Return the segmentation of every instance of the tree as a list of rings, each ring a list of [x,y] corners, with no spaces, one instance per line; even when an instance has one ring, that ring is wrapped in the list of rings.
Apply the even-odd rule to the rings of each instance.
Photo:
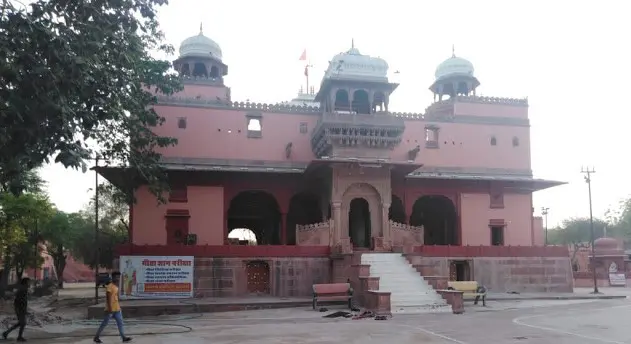
[[[10,193],[1,193],[0,198],[0,207],[2,211],[1,217],[2,243],[3,271],[0,277],[0,295],[4,293],[8,280],[8,273],[13,267],[20,278],[25,268],[37,268],[41,263],[41,258],[38,253],[39,236],[38,229],[40,223],[46,223],[53,214],[52,205],[44,194],[27,193],[17,196]]]
[[[152,191],[158,195],[166,188],[164,171],[159,166],[160,155],[153,148],[175,145],[176,139],[156,135],[149,127],[162,124],[164,119],[158,116],[152,107],[156,102],[156,93],[170,94],[181,89],[180,80],[170,70],[170,62],[153,58],[149,52],[172,53],[173,48],[165,44],[156,17],[157,6],[167,4],[166,0],[75,1],[59,0],[35,0],[25,8],[18,2],[3,0],[0,4],[0,145],[0,184],[5,184],[17,175],[41,165],[51,158],[67,167],[87,169],[86,160],[97,155],[109,163],[128,167],[150,185]]]
[[[553,229],[549,233],[549,243],[557,245],[564,245],[571,246],[573,251],[571,260],[574,262],[577,253],[579,249],[588,247],[591,240],[591,226],[589,218],[569,218],[571,219],[564,220],[560,228]],[[594,239],[603,237],[605,229],[608,225],[607,221],[597,218],[593,218],[594,228]]]
[[[68,254],[71,253],[81,246],[79,242],[80,235],[88,230],[89,226],[87,222],[80,214],[76,213],[67,214],[61,211],[57,210],[45,227],[42,233],[42,240],[45,241],[47,253],[52,257],[58,280],[58,287],[63,289],[63,275],[66,265]]]
[[[73,254],[92,268],[96,267],[95,249],[99,249],[99,266],[108,269],[113,268],[112,264],[115,256],[115,247],[128,241],[129,225],[127,219],[129,214],[130,196],[106,181],[98,186],[99,204],[99,230],[98,241],[96,238],[94,225],[95,213],[95,207],[94,198],[88,203],[86,208],[80,213],[85,222],[84,229],[80,231],[78,243]]]

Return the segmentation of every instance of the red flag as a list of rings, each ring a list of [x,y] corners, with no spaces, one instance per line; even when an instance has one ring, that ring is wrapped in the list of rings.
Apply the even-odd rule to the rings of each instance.
[[[307,59],[307,53],[305,48],[299,59],[301,61],[303,61]]]
[[[308,77],[308,71],[309,69],[308,68],[310,67],[306,66],[304,71],[304,75]]]

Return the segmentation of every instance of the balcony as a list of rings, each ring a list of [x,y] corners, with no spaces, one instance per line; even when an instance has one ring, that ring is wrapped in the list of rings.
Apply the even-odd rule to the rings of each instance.
[[[313,151],[317,157],[328,156],[337,156],[336,151],[345,155],[355,150],[352,148],[368,149],[372,151],[379,150],[388,151],[397,146],[401,141],[405,126],[403,118],[393,116],[388,113],[362,114],[333,112],[335,113],[323,113],[313,132],[311,140]]]

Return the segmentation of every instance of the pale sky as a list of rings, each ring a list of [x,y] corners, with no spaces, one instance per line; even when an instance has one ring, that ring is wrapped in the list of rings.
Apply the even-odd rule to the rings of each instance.
[[[581,165],[594,166],[597,172],[592,178],[594,215],[602,216],[606,209],[631,193],[631,184],[627,182],[630,164],[622,138],[629,134],[629,109],[623,109],[631,77],[631,62],[629,6],[622,1],[515,1],[466,0],[460,1],[373,1],[233,0],[229,1],[171,0],[171,4],[161,10],[160,21],[168,41],[178,49],[182,40],[199,32],[199,22],[203,22],[204,34],[219,43],[223,51],[223,61],[230,66],[226,84],[231,87],[233,99],[272,103],[292,99],[304,82],[303,67],[298,60],[304,48],[313,66],[311,84],[317,86],[329,60],[338,53],[349,49],[352,39],[363,54],[382,57],[389,63],[391,71],[400,70],[400,85],[391,98],[390,106],[393,111],[422,112],[433,101],[429,88],[437,65],[450,56],[453,43],[457,55],[470,60],[481,83],[477,93],[489,96],[529,98],[532,142],[532,167],[535,177],[566,181],[570,184],[535,193],[535,210],[538,215],[542,206],[549,207],[549,227],[570,216],[588,216],[587,186],[580,175]],[[60,166],[47,166],[42,176],[49,181],[49,191],[53,202],[63,211],[77,211],[88,201],[90,188],[94,185],[94,174],[67,170]]]

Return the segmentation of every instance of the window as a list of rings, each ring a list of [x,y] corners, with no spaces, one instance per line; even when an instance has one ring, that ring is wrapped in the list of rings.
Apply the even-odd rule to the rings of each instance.
[[[492,146],[496,146],[497,144],[497,139],[495,137],[491,137],[490,142],[490,143]]]
[[[169,202],[179,203],[184,203],[188,201],[187,196],[187,187],[185,186],[172,186],[170,191],[169,198]]]
[[[247,113],[246,116],[246,122],[247,128],[248,138],[262,138],[262,113]]]
[[[185,117],[182,117],[178,118],[178,128],[183,129],[185,129],[187,126],[187,121]]]
[[[304,134],[308,132],[308,124],[305,122],[301,122],[300,125],[300,133]]]
[[[429,126],[425,127],[425,142],[426,148],[438,148],[438,138],[439,128],[435,126]]]
[[[512,142],[513,147],[515,147],[519,146],[519,139],[517,137],[513,137]]]
[[[504,226],[491,226],[491,245],[496,246],[503,246],[504,244]]]

